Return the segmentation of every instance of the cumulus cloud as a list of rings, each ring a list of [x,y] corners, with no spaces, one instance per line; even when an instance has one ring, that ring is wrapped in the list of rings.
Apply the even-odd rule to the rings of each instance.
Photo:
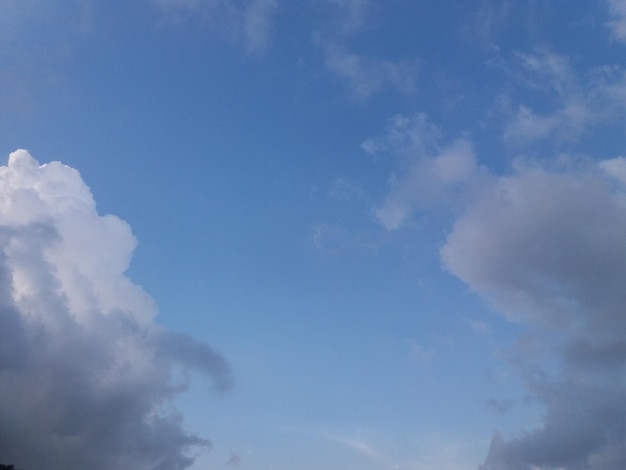
[[[244,47],[247,52],[256,55],[266,52],[271,42],[272,26],[272,20],[278,5],[278,0],[242,0],[238,1],[224,0],[152,0],[153,4],[175,17],[187,19],[199,19],[211,28],[219,32]]]
[[[400,228],[418,209],[422,209],[449,197],[450,193],[474,180],[479,174],[472,145],[468,138],[460,137],[450,142],[441,144],[442,135],[439,129],[428,121],[426,115],[420,114],[412,116],[398,115],[391,119],[386,132],[382,138],[366,140],[361,147],[368,153],[384,153],[398,156],[401,162],[400,169],[389,177],[390,189],[383,202],[374,208],[374,216],[388,231]]]
[[[220,391],[229,388],[231,383],[230,369],[223,357],[208,346],[183,335],[166,331],[155,324],[156,308],[151,298],[125,275],[136,242],[127,223],[112,215],[99,216],[92,195],[77,171],[58,162],[41,165],[25,150],[11,153],[7,166],[0,167],[0,401],[0,460],[30,469],[69,470],[108,470],[112,468],[158,470],[185,469],[193,463],[193,449],[211,446],[210,442],[184,430],[181,418],[172,407],[172,399],[187,386],[179,381],[177,370],[191,368],[209,376]]]
[[[562,155],[550,161],[515,160],[507,174],[497,176],[478,165],[469,137],[446,141],[442,132],[423,115],[393,117],[383,138],[368,140],[362,146],[369,153],[388,153],[398,160],[398,169],[390,180],[390,191],[374,211],[375,218],[389,231],[405,226],[418,211],[428,209],[457,192],[456,205],[460,209],[439,253],[444,267],[507,319],[525,326],[525,333],[508,351],[510,364],[523,380],[532,399],[544,406],[545,414],[538,426],[516,436],[494,436],[482,470],[596,470],[626,466],[626,385],[626,340],[622,337],[626,322],[623,307],[626,303],[626,160],[622,156],[600,161]],[[552,66],[553,88],[568,89],[572,85],[562,63],[531,62],[536,69]],[[485,323],[471,323],[477,331],[487,330]],[[503,403],[492,401],[490,405],[503,410]]]
[[[626,210],[621,158],[595,163],[564,159],[549,166],[519,161],[509,175],[492,178],[469,202],[465,213],[457,219],[440,253],[444,266],[507,318],[529,325],[528,339],[512,349],[511,358],[534,397],[545,406],[543,424],[517,437],[494,436],[483,470],[519,470],[542,469],[595,470],[624,467],[626,460],[626,385],[622,379],[626,364],[626,342],[623,337],[626,271]]]

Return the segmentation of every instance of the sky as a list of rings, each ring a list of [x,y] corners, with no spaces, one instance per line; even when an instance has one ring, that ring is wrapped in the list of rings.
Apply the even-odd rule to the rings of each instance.
[[[0,0],[0,462],[29,470],[212,470],[601,470],[626,467],[626,289],[626,0],[493,0]]]

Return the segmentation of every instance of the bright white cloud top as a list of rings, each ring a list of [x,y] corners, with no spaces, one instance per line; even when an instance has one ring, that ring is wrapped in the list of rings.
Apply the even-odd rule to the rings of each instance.
[[[626,271],[626,1],[400,0],[5,0],[0,18],[0,155],[0,234],[0,462],[29,470],[96,469],[159,470],[227,468],[246,470],[599,470],[626,468],[626,342],[623,338]],[[195,374],[208,377],[215,394]]]
[[[152,299],[125,275],[136,242],[127,223],[114,216],[99,216],[90,192],[77,171],[58,162],[41,165],[24,149],[10,154],[8,165],[0,167],[1,285],[0,340],[0,437],[2,458],[30,468],[67,469],[108,469],[115,468],[182,469],[190,465],[192,447],[210,445],[208,441],[183,430],[181,417],[170,409],[171,400],[186,384],[175,382],[174,367],[198,367],[213,378],[219,389],[230,386],[229,367],[223,358],[208,347],[182,335],[170,333],[152,322],[157,311]]]

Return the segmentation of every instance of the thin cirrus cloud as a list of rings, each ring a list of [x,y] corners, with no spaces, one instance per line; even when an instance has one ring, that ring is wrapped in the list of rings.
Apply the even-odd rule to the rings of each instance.
[[[607,0],[609,11],[610,19],[607,24],[607,25],[611,32],[614,39],[620,42],[626,42],[626,1],[622,0]]]
[[[327,41],[322,43],[325,59],[325,64],[329,71],[346,83],[349,93],[358,99],[364,99],[386,90],[392,90],[407,95],[415,94],[417,88],[418,68],[417,60],[391,61],[357,54],[350,51],[343,45]]]
[[[375,218],[388,230],[395,230],[405,224],[416,211],[439,203],[464,186],[472,182],[479,174],[472,144],[468,138],[462,136],[447,143],[442,143],[441,131],[435,125],[431,124],[425,114],[421,113],[413,116],[397,115],[389,121],[385,134],[379,138],[366,140],[361,146],[369,154],[386,153],[399,156],[400,162],[399,169],[389,177],[389,190],[383,201],[373,208]]]
[[[242,45],[246,52],[255,55],[263,54],[270,47],[272,31],[272,20],[275,12],[279,5],[278,0],[257,0],[241,1],[211,0],[151,0],[153,4],[167,13],[183,19],[198,19],[209,27],[235,42]]]
[[[185,431],[181,417],[171,408],[172,400],[187,385],[176,381],[176,370],[193,369],[210,377],[219,391],[230,388],[232,379],[229,365],[221,355],[208,346],[184,335],[168,331],[155,324],[156,307],[151,298],[125,275],[136,242],[127,224],[113,215],[98,215],[92,195],[77,171],[58,162],[41,165],[26,151],[18,150],[10,155],[8,165],[0,168],[0,292],[0,444],[0,458],[24,468],[109,470],[115,468],[185,469],[193,463],[192,450],[210,447],[210,441]]]
[[[529,53],[516,53],[513,60],[503,66],[524,97],[515,99],[515,103],[508,103],[506,107],[503,134],[503,140],[508,146],[517,148],[545,141],[551,141],[561,145],[577,142],[593,127],[613,120],[618,116],[623,116],[626,109],[626,75],[620,67],[602,67],[592,68],[581,74],[574,71],[566,57],[545,49],[539,49]],[[529,96],[534,100],[540,97],[543,109],[539,110],[532,105],[528,104]]]
[[[371,6],[371,0],[328,0],[329,3],[336,8],[338,13],[337,17],[338,19],[339,33],[347,34],[351,34],[356,32],[365,26]]]

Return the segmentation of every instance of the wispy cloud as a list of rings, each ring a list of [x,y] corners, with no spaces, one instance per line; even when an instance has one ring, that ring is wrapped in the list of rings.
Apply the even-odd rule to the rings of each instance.
[[[425,346],[421,344],[414,339],[411,339],[407,341],[408,343],[409,349],[411,357],[417,362],[422,365],[429,365],[435,353],[434,349]]]
[[[470,449],[467,440],[461,441],[457,439],[433,433],[410,439],[400,445],[397,439],[377,433],[360,431],[350,434],[325,434],[326,438],[344,446],[359,454],[382,470],[430,470],[434,468],[445,470],[463,470],[472,467],[471,461],[475,459],[475,449]],[[410,448],[409,452],[401,448],[404,446]]]
[[[626,297],[622,287],[626,279],[626,253],[623,241],[626,237],[625,187],[620,179],[620,159],[601,163],[563,159],[560,166],[547,168],[537,163],[517,162],[511,175],[492,178],[482,193],[474,195],[464,214],[457,219],[441,251],[441,257],[447,269],[468,284],[471,289],[509,319],[532,325],[526,341],[518,343],[511,352],[513,362],[533,395],[546,409],[543,425],[516,438],[495,437],[483,469],[552,468],[590,469],[621,468],[626,464],[625,387],[621,378],[626,358],[626,345],[620,332],[626,323],[622,310]]]
[[[232,467],[237,466],[241,463],[241,458],[239,454],[232,452],[234,453],[231,453],[225,465],[228,466]]]
[[[607,0],[609,10],[609,14],[611,18],[608,22],[607,25],[612,33],[614,39],[620,42],[626,42],[626,0]]]
[[[191,449],[210,447],[210,441],[185,431],[181,418],[172,408],[172,399],[188,385],[177,381],[176,370],[193,369],[211,378],[219,391],[231,387],[230,368],[223,357],[208,346],[184,335],[170,332],[155,324],[156,307],[152,299],[125,275],[136,242],[127,223],[112,215],[100,216],[90,192],[77,171],[58,162],[40,165],[24,149],[10,154],[8,165],[0,167],[0,363],[0,436],[2,459],[20,467],[66,470],[125,468],[184,469],[193,463]]]
[[[511,6],[509,0],[504,0],[499,2],[495,2],[491,0],[482,0],[479,6],[473,16],[473,24],[474,30],[480,41],[487,45],[494,47],[494,33],[501,28],[505,20],[511,12]]]
[[[389,179],[390,189],[383,202],[374,208],[374,216],[388,231],[400,228],[416,210],[437,204],[446,199],[459,188],[473,180],[478,172],[472,143],[465,137],[461,137],[448,143],[442,143],[441,131],[429,122],[425,114],[411,116],[398,115],[390,120],[385,134],[382,138],[366,140],[361,146],[367,153],[388,153],[399,159],[398,171],[393,173]]]
[[[366,24],[371,5],[371,0],[326,0],[338,10],[337,18],[338,20],[339,29],[338,33],[353,33],[363,28]]]
[[[491,334],[492,330],[491,326],[487,323],[483,321],[477,320],[468,320],[468,323],[472,330],[478,333],[484,334],[486,335]]]
[[[248,53],[256,55],[263,54],[270,46],[273,27],[273,17],[279,5],[278,0],[249,0],[236,2],[224,0],[150,0],[167,14],[171,20],[173,14],[178,21],[199,21],[208,27],[241,45]]]
[[[274,13],[278,5],[278,0],[253,0],[244,11],[244,41],[246,49],[249,53],[256,54],[260,54],[264,52],[269,48],[272,29],[272,21]]]
[[[622,69],[615,67],[598,67],[579,73],[572,68],[567,58],[548,50],[540,49],[530,54],[517,53],[512,67],[506,64],[509,74],[515,84],[523,90],[525,98],[507,105],[503,138],[506,144],[516,147],[529,145],[544,141],[551,141],[557,144],[570,144],[578,141],[591,127],[623,117],[626,110],[626,77]],[[540,110],[536,105],[531,105],[528,96],[532,96],[532,102],[540,101],[542,105]]]
[[[416,88],[418,73],[418,65],[416,60],[393,61],[361,55],[349,51],[345,46],[326,41],[323,45],[326,66],[334,74],[346,83],[349,93],[358,99],[365,99],[377,93],[390,89],[405,94],[410,95],[416,92]]]

